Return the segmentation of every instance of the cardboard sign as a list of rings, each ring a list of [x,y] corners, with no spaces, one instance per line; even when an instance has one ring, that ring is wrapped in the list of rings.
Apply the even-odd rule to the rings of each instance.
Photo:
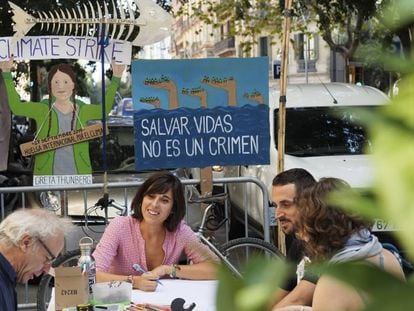
[[[101,123],[97,123],[86,127],[82,129],[72,131],[49,137],[39,140],[29,142],[19,145],[23,156],[28,156],[60,148],[66,146],[93,139],[99,137],[103,136],[103,127]],[[108,128],[107,131],[108,134]]]
[[[87,275],[82,275],[80,267],[56,267],[55,270],[55,310],[61,310],[65,308],[87,303],[89,298],[89,291],[88,280]]]

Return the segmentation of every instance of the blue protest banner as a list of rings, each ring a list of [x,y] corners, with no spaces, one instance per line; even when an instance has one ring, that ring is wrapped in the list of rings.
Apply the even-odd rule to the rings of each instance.
[[[157,168],[190,167],[205,167],[213,164],[218,165],[257,164],[269,163],[269,143],[270,137],[267,123],[262,121],[268,119],[268,107],[264,105],[256,106],[247,105],[241,109],[234,107],[220,107],[209,109],[196,109],[180,108],[171,111],[160,109],[136,111],[134,115],[135,141],[135,162],[138,170]]]
[[[268,93],[268,58],[235,59],[229,58],[214,59],[134,61],[132,65],[133,85],[135,147],[135,164],[137,170],[158,168],[203,167],[215,165],[268,164],[270,139],[269,126]]]

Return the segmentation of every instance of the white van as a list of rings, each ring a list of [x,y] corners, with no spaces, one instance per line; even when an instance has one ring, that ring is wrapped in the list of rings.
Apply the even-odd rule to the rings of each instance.
[[[388,99],[386,95],[377,89],[367,86],[360,86],[342,83],[330,83],[326,84],[305,84],[289,85],[287,90],[286,117],[285,170],[290,168],[299,167],[306,169],[313,174],[315,178],[326,177],[336,177],[344,179],[353,187],[364,187],[369,186],[373,178],[372,167],[369,159],[370,145],[362,126],[354,123],[358,119],[358,115],[346,109],[352,106],[365,107],[370,109],[386,103]],[[252,165],[230,166],[224,168],[224,177],[247,176],[255,176],[267,185],[270,192],[272,180],[277,173],[277,128],[279,104],[279,89],[270,88],[269,105],[270,125],[271,133],[270,156],[271,161],[270,165]],[[250,183],[246,185],[233,183],[229,185],[229,192],[232,206],[247,208],[249,216],[262,225],[263,219],[262,194],[259,188],[255,185]]]

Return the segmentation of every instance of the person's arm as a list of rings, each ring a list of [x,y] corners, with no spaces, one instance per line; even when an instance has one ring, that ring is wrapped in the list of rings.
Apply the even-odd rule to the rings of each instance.
[[[95,259],[97,272],[108,272],[111,266],[113,260],[117,253],[121,237],[123,232],[122,227],[124,223],[122,215],[121,217],[114,217],[106,228],[103,234],[92,255]]]
[[[185,222],[181,222],[175,232],[173,240],[170,245],[170,252],[178,253],[179,254],[183,252],[191,263],[187,265],[176,265],[171,262],[167,262],[167,264],[156,267],[150,272],[160,277],[168,276],[178,278],[197,280],[208,280],[217,278],[216,274],[217,266],[219,263],[219,259],[206,245],[202,243],[189,226]]]
[[[13,66],[14,59],[13,57],[8,60],[4,61],[2,61],[0,63],[0,69],[1,69],[3,73],[10,72]]]
[[[345,284],[331,277],[327,276],[321,276],[320,280],[319,280],[315,289],[312,306],[315,311],[347,310],[362,310],[364,306],[363,297],[355,290],[351,288]]]
[[[115,59],[112,62],[113,75],[109,86],[107,86],[105,96],[105,103],[106,117],[109,113],[113,105],[116,93],[120,83],[120,79],[125,68],[125,65],[116,64]],[[80,117],[82,121],[89,120],[95,120],[102,119],[102,104],[91,104],[93,105],[88,105],[84,107],[81,111],[81,115]]]
[[[101,271],[97,271],[96,276],[96,280],[98,283],[102,282],[119,281],[131,282],[133,288],[138,289],[145,291],[155,291],[157,285],[156,281],[159,277],[152,273],[146,273],[139,276],[135,275],[119,275]]]
[[[271,310],[272,310],[273,306],[274,306],[279,302],[285,297],[289,294],[290,291],[285,289],[279,288],[273,293],[272,297],[269,302],[268,308],[266,309]]]
[[[220,262],[219,258],[211,251],[209,247],[200,241],[200,240],[187,224],[183,223],[181,227],[181,230],[179,238],[185,241],[184,252],[187,258],[192,263],[189,265],[180,265],[180,270],[177,270],[177,277],[188,279],[217,279],[217,266]]]
[[[209,280],[217,278],[216,271],[217,273],[217,267],[218,263],[214,261],[210,260],[205,260],[205,261],[188,265],[178,265],[176,269],[175,274],[177,278],[199,280]],[[172,265],[168,268],[172,269]]]
[[[178,278],[196,280],[205,280],[216,279],[216,272],[219,261],[218,257],[204,244],[199,239],[192,230],[185,222],[181,222],[175,232],[171,251],[181,253],[183,250],[187,258],[192,263],[187,265],[166,264],[159,266],[150,271],[150,273],[159,277],[160,278],[167,276],[174,278]]]
[[[12,75],[11,70],[13,63],[13,59],[8,60],[0,62],[0,68],[2,71],[2,75],[4,80],[4,84],[6,88],[9,106],[11,111],[16,115],[32,117],[38,114],[38,103],[28,102],[22,103],[19,95],[16,90]]]
[[[286,297],[294,290],[297,285],[296,265],[299,263],[303,256],[303,245],[301,241],[294,237],[290,237],[293,239],[289,248],[286,256],[286,260],[289,265],[286,279],[275,292],[269,304],[269,308],[270,310],[274,307]]]
[[[125,65],[121,64],[117,64],[115,59],[113,59],[111,65],[113,73],[111,81],[111,83],[108,88],[106,92],[105,100],[106,102],[106,107],[105,107],[107,115],[108,115],[112,108],[117,90],[119,86],[121,78],[125,68]]]
[[[285,280],[275,292],[272,297],[271,301],[269,303],[269,310],[283,299],[296,287],[297,283],[297,279],[296,274],[294,269],[291,269],[294,267],[289,267],[288,274],[289,277]],[[288,255],[289,257],[289,252]]]
[[[159,276],[150,272],[139,275],[131,274],[132,275],[123,274],[117,274],[110,272],[111,266],[117,264],[113,262],[118,253],[118,249],[121,243],[132,234],[129,228],[129,218],[124,216],[123,216],[112,219],[101,238],[93,254],[96,262],[96,271],[97,269],[96,278],[97,282],[122,281],[126,281],[131,282],[134,288],[146,291],[154,291],[157,286],[156,280],[160,277]],[[136,256],[131,253],[130,256]]]
[[[11,71],[13,64],[13,58],[8,59],[10,60],[0,62],[0,67],[6,88],[7,94],[9,101],[10,108],[12,111],[14,107],[10,104],[15,103],[20,103],[20,98],[15,88]],[[15,114],[20,115],[18,112],[12,112]]]
[[[314,292],[315,288],[315,284],[306,280],[301,280],[293,290],[288,294],[280,301],[276,305],[272,310],[278,310],[278,308],[294,305],[299,305],[308,306],[312,305],[312,299]]]
[[[207,280],[216,279],[217,262],[209,260],[206,260],[201,262],[187,265],[164,265],[157,267],[149,272],[160,277],[167,276],[183,279],[196,280]]]
[[[113,77],[121,78],[123,73],[125,69],[125,65],[123,64],[117,64],[117,63],[114,57],[111,64],[113,73]]]

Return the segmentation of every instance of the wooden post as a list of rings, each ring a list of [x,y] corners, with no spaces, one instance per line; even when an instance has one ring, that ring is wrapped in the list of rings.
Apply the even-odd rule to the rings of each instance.
[[[203,168],[200,168],[200,194],[203,196],[207,195],[212,194],[213,187],[212,178],[212,168],[211,166]],[[201,214],[203,214],[204,210],[208,205],[206,204],[201,204]]]
[[[292,0],[285,0],[284,19],[283,29],[282,50],[281,70],[280,87],[279,109],[278,130],[278,173],[284,171],[285,138],[286,116],[286,100],[287,78],[288,66],[289,44],[290,30],[291,14]],[[286,254],[286,249],[285,236],[279,225],[278,227],[278,247],[280,251],[284,254]]]

